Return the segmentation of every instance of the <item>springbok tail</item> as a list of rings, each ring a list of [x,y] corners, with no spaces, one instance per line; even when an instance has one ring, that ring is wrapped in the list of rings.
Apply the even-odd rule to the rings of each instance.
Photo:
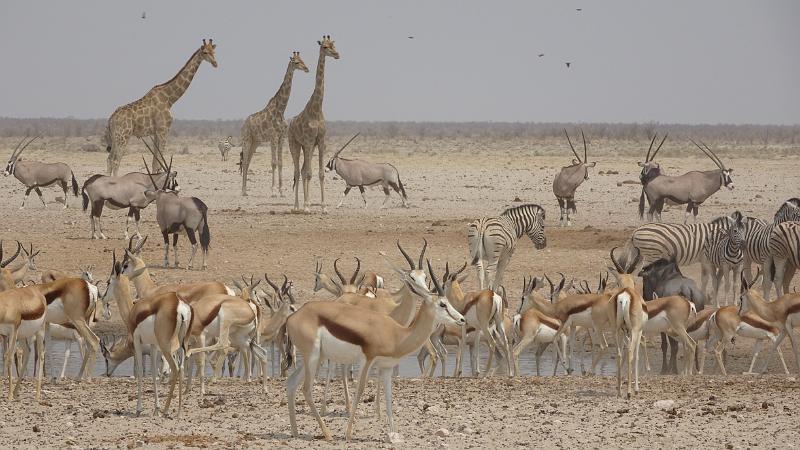
[[[192,307],[187,303],[179,302],[178,320],[180,321],[177,325],[177,334],[180,347],[182,351],[181,362],[181,366],[183,365],[182,361],[183,361],[188,350],[189,334],[194,316]],[[180,305],[185,305],[185,310],[181,311]]]
[[[284,352],[284,365],[282,366],[282,370],[287,370],[295,365],[294,356],[294,349],[293,344],[289,335],[287,331],[285,339]]]
[[[630,313],[631,295],[626,288],[617,295],[616,302],[617,309],[616,316],[616,324],[617,328],[621,327],[623,324],[628,325],[630,324]]]

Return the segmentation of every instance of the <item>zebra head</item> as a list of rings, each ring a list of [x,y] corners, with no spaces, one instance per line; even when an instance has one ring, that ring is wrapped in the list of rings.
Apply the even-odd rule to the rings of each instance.
[[[533,243],[536,249],[542,249],[546,247],[547,243],[545,233],[545,228],[544,224],[545,218],[545,210],[542,208],[537,206],[538,209],[535,213],[535,218],[532,222],[527,234]]]
[[[745,218],[739,211],[735,211],[731,216],[727,217],[728,227],[728,235],[731,245],[737,248],[741,246],[744,240],[745,226]]]
[[[782,204],[774,216],[774,225],[789,221],[800,221],[800,198],[791,198]]]

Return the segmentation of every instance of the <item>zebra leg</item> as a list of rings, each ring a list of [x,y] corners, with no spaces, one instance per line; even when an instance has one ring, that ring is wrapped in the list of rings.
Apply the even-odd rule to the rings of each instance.
[[[787,263],[787,259],[781,258],[773,258],[773,264],[774,276],[772,280],[775,288],[776,294],[776,298],[780,298],[784,293],[784,282],[783,284]],[[770,274],[765,274],[764,277],[765,278]]]
[[[767,256],[765,260],[762,265],[762,271],[763,275],[762,280],[762,284],[763,296],[765,300],[769,301],[772,288],[772,280],[771,275],[774,270],[775,263],[773,257]],[[752,278],[748,278],[748,279],[752,281]]]
[[[342,197],[340,201],[336,207],[337,209],[341,207],[346,197],[349,193],[352,188],[352,187],[348,185],[345,189],[343,193]]]

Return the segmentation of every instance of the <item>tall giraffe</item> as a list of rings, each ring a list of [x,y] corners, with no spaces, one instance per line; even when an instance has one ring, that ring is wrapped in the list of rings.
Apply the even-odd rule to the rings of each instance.
[[[311,160],[315,146],[319,151],[319,175],[321,194],[322,213],[327,213],[324,194],[324,178],[323,161],[325,150],[326,127],[322,107],[324,91],[324,78],[325,58],[329,56],[339,60],[339,54],[335,48],[334,43],[329,36],[323,36],[322,41],[318,41],[320,48],[319,57],[316,72],[315,88],[310,99],[303,110],[289,122],[288,141],[293,161],[294,170],[293,185],[295,197],[294,211],[299,211],[300,152],[302,152],[304,159],[302,167],[304,199],[303,211],[309,212],[309,184],[311,177]]]
[[[108,174],[116,176],[130,136],[140,137],[153,136],[161,149],[166,148],[166,140],[173,119],[170,110],[171,106],[179,100],[189,86],[201,63],[206,61],[216,68],[215,50],[216,46],[210,38],[207,43],[203,38],[203,45],[195,51],[186,63],[174,77],[165,83],[157,85],[150,90],[140,99],[116,109],[109,119],[106,131],[106,138],[108,155],[107,164]],[[159,167],[158,161],[153,155],[153,167]]]
[[[272,182],[272,196],[275,196],[276,182],[275,172],[278,168],[278,187],[280,196],[283,196],[282,171],[282,151],[283,141],[288,127],[285,120],[284,116],[291,90],[294,70],[301,70],[308,73],[309,69],[301,59],[299,52],[293,52],[291,57],[282,83],[276,94],[271,98],[265,108],[249,116],[245,121],[241,129],[242,158],[241,162],[242,178],[242,196],[247,196],[246,188],[248,168],[256,149],[261,142],[270,142],[272,160],[271,164]]]

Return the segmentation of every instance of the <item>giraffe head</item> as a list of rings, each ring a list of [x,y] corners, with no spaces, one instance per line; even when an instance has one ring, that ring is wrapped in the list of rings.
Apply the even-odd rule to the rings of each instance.
[[[334,41],[331,39],[330,35],[325,35],[327,36],[323,36],[322,40],[317,43],[321,46],[321,51],[327,56],[333,57],[333,58],[338,60],[340,56],[334,45]]]
[[[213,42],[213,39],[209,39],[207,43],[205,39],[203,39],[203,43],[200,50],[201,52],[202,59],[209,62],[215,69],[218,65],[215,58],[215,50],[216,46]]]
[[[292,52],[292,56],[290,58],[290,63],[294,71],[295,70],[300,70],[307,73],[309,72],[309,69],[301,58],[299,52]]]

